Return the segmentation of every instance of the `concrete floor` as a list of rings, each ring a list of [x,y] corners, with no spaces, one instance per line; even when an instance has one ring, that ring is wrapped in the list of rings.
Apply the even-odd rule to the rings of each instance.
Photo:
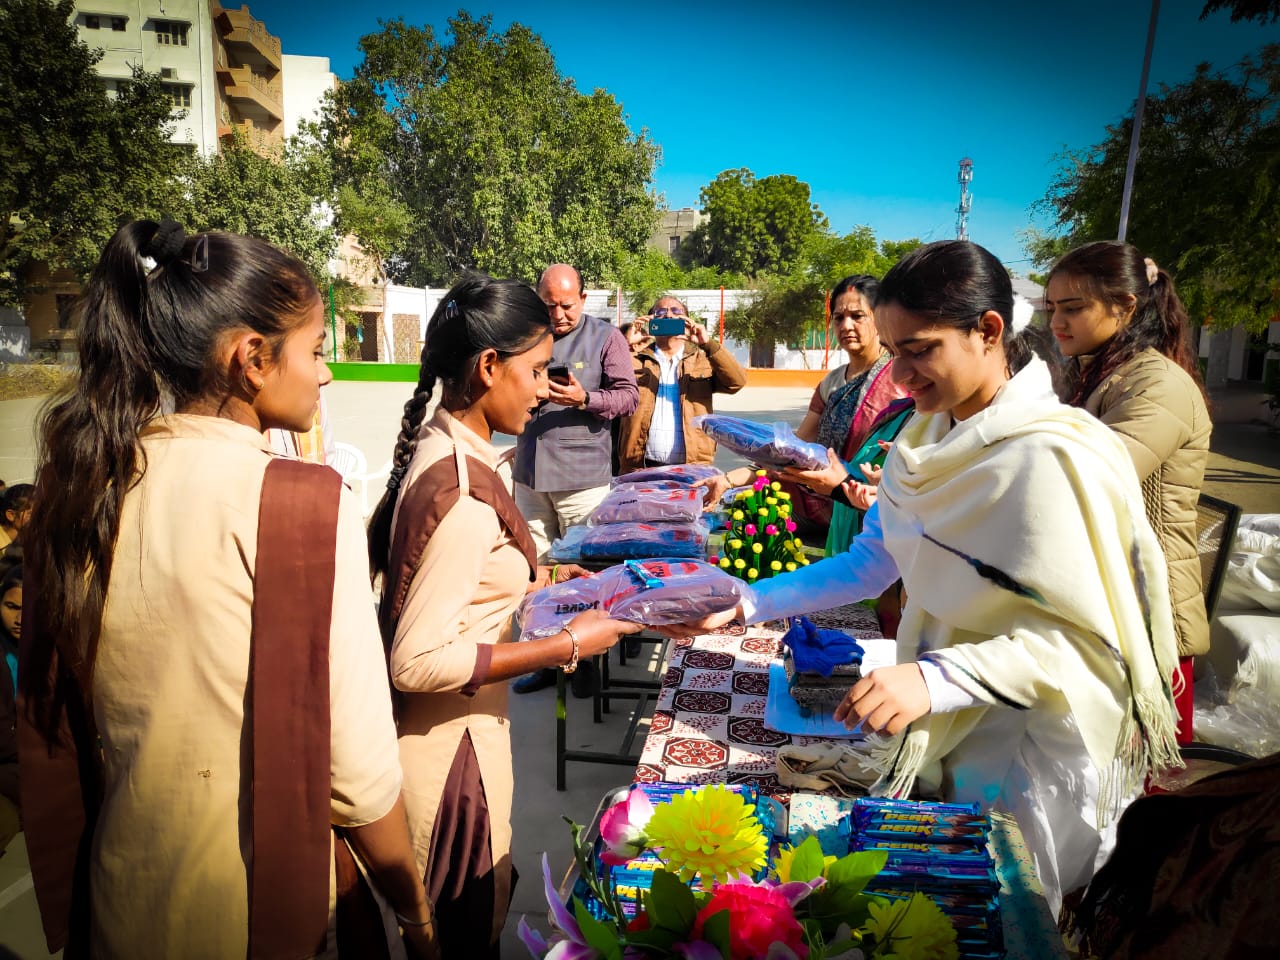
[[[510,697],[515,776],[514,859],[520,878],[503,941],[503,957],[524,957],[527,953],[514,934],[521,913],[545,927],[546,906],[542,891],[540,855],[547,851],[556,880],[563,876],[571,859],[569,830],[562,817],[589,823],[601,798],[614,787],[631,781],[631,767],[570,762],[565,793],[555,791],[555,690]],[[1245,512],[1280,512],[1280,438],[1267,430],[1262,395],[1257,389],[1232,388],[1214,395],[1215,429],[1205,491],[1241,505]],[[389,458],[398,432],[402,405],[412,392],[412,384],[336,382],[326,389],[335,436],[362,449],[373,470]],[[0,860],[0,959],[46,957],[21,837]],[[11,483],[31,478],[35,460],[34,422],[43,399],[0,401],[0,476]],[[717,398],[717,409],[761,420],[782,419],[798,425],[811,393],[804,388],[746,388],[735,396]],[[591,721],[590,700],[568,700],[569,747],[610,751],[619,743],[629,714],[624,703],[599,726]],[[642,659],[628,666],[627,672],[643,671],[645,656],[656,673],[655,648],[646,646]],[[726,467],[736,465],[737,459],[723,450],[716,461]],[[511,446],[511,437],[496,437],[498,447]]]

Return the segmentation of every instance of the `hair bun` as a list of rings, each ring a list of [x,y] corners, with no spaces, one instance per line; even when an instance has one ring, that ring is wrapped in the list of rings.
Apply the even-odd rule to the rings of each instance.
[[[173,262],[182,251],[185,244],[186,236],[183,226],[171,218],[164,218],[159,224],[153,236],[142,251],[143,255],[152,258],[158,266],[165,266]]]

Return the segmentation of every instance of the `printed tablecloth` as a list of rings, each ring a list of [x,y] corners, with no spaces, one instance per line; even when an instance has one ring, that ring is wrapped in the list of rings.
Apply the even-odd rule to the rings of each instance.
[[[775,762],[777,750],[784,745],[824,742],[821,738],[788,735],[771,730],[764,725],[770,662],[778,654],[780,630],[752,626],[736,634],[720,633],[674,642],[635,778],[640,782],[748,783],[769,794],[788,792],[778,784]],[[859,638],[880,635],[874,613],[861,606],[845,617],[844,628]]]

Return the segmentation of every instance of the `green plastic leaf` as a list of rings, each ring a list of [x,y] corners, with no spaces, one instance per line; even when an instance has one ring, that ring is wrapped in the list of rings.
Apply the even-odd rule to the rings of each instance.
[[[650,906],[649,917],[651,925],[684,934],[691,930],[697,914],[697,906],[692,890],[672,873],[659,868],[653,875],[648,902]]]
[[[811,834],[799,846],[795,848],[791,862],[790,880],[794,882],[809,882],[823,875],[824,855],[817,837]]]
[[[722,910],[713,914],[704,922],[701,939],[714,946],[719,950],[723,960],[730,960],[730,915],[728,910]]]
[[[582,901],[574,899],[575,917],[587,944],[596,950],[607,960],[621,960],[621,950],[617,928],[611,923],[605,923],[592,916]]]

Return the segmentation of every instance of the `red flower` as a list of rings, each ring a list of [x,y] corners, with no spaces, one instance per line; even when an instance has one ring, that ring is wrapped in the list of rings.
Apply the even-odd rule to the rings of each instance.
[[[693,933],[695,939],[700,938],[706,920],[714,914],[727,909],[730,915],[730,960],[754,960],[765,957],[773,943],[781,942],[802,960],[808,956],[802,930],[788,901],[773,888],[746,883],[729,883],[715,888],[711,899],[697,915]]]

